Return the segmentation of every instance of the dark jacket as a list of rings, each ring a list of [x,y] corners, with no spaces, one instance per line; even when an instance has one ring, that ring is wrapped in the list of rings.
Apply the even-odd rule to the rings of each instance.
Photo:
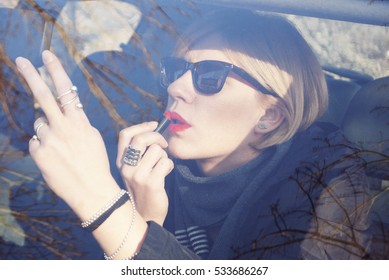
[[[364,162],[354,154],[353,146],[333,127],[326,124],[318,124],[299,134],[286,143],[268,149],[266,161],[258,162],[258,166],[250,171],[248,182],[234,171],[225,180],[241,180],[245,185],[233,201],[228,203],[228,209],[218,225],[217,237],[212,240],[210,251],[206,258],[211,259],[360,259],[368,256],[370,233],[367,219],[369,207],[369,189],[364,173]],[[173,234],[177,229],[176,215],[178,199],[181,199],[182,208],[194,205],[191,201],[185,202],[186,196],[182,196],[177,182],[181,183],[176,174],[172,174],[167,180],[166,187],[169,198],[169,211],[163,228],[149,221],[149,228],[145,241],[136,259],[193,259],[200,258],[189,249],[179,243]],[[180,171],[180,165],[187,165],[185,170],[190,170],[190,162],[177,161],[176,173]],[[196,189],[196,184],[192,180],[190,188]],[[225,181],[226,186],[231,182]]]

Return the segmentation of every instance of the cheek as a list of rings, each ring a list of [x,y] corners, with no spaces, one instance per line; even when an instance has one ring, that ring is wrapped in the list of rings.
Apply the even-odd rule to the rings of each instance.
[[[168,145],[168,153],[175,158],[186,159],[201,159],[213,157],[225,153],[227,143],[232,139],[225,134],[226,127],[225,122],[219,122],[215,119],[206,119],[196,118],[194,126],[180,135],[170,135],[167,137]]]
[[[246,101],[236,102],[232,102],[219,110],[217,116],[214,117],[217,119],[218,124],[231,134],[236,133],[242,133],[252,129],[258,121],[263,113],[257,105],[257,103],[254,99],[252,102]]]
[[[200,104],[193,104],[193,111],[190,109],[192,128],[179,136],[170,135],[167,139],[169,144],[168,151],[173,157],[184,159],[197,159],[228,154],[244,143],[247,143],[247,137],[249,137],[260,116],[260,112],[258,109],[258,100],[251,99],[239,100],[239,95],[232,98],[210,102],[209,98],[207,101]]]

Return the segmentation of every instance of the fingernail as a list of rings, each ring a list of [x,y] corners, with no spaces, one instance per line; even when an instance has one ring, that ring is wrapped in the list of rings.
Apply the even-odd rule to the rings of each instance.
[[[17,57],[15,61],[17,68],[21,71],[28,66],[29,62],[28,60],[22,57]]]
[[[46,50],[42,52],[42,59],[45,64],[52,62],[54,58],[54,56],[50,51]]]

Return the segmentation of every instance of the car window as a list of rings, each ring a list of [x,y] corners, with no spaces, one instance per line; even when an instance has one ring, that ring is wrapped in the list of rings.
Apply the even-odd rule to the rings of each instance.
[[[126,126],[148,120],[158,120],[162,115],[166,101],[166,95],[159,86],[159,59],[171,53],[181,33],[189,23],[212,9],[229,6],[220,1],[210,4],[205,1],[155,1],[151,0],[105,1],[67,1],[63,0],[41,1],[8,0],[0,2],[0,59],[1,63],[0,110],[0,259],[101,259],[101,251],[96,242],[90,239],[90,235],[79,228],[79,220],[60,199],[50,192],[28,153],[28,141],[33,134],[33,122],[41,112],[39,106],[32,99],[26,84],[17,72],[14,61],[17,56],[28,57],[50,84],[47,74],[42,66],[40,55],[44,49],[50,49],[60,57],[66,70],[79,90],[86,112],[92,123],[102,134],[108,149],[111,165],[115,166],[116,149],[118,132]],[[389,98],[389,28],[384,24],[351,21],[329,18],[311,16],[275,8],[273,12],[282,13],[297,25],[318,56],[325,72],[330,93],[330,107],[321,120],[342,128],[350,139],[358,144],[367,163],[367,172],[380,203],[374,205],[377,219],[389,224],[385,191],[389,186],[389,136],[388,132]],[[112,168],[113,175],[120,180],[118,172]],[[240,1],[226,1],[235,4]],[[258,4],[255,9],[262,10]]]

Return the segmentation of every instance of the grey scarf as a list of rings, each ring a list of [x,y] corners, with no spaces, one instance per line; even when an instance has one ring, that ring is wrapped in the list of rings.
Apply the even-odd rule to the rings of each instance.
[[[174,201],[173,205],[174,221],[174,232],[177,238],[183,245],[187,246],[203,258],[208,258],[211,251],[207,228],[208,229],[216,224],[224,230],[219,234],[217,242],[227,242],[230,233],[235,232],[235,228],[227,229],[234,226],[233,220],[239,219],[238,212],[233,210],[237,207],[245,208],[241,205],[242,198],[250,194],[253,190],[257,191],[264,182],[281,162],[288,151],[290,146],[290,141],[279,146],[267,149],[258,157],[244,165],[232,171],[217,176],[209,177],[200,176],[194,161],[185,161],[177,160],[175,164],[174,191]]]

